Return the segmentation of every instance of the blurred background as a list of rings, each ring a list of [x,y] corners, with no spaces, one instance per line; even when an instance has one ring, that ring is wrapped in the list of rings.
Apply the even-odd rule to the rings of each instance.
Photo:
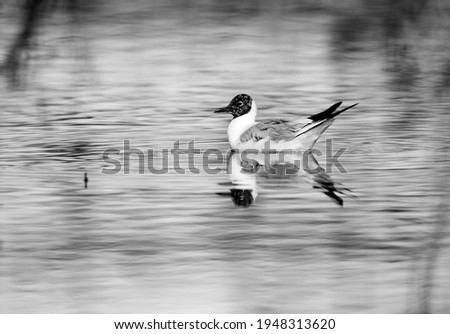
[[[300,1],[230,0],[110,1],[102,0],[25,0],[0,3],[0,174],[0,313],[450,313],[449,161],[450,2],[441,0],[312,0]],[[359,102],[358,106],[341,115],[323,137],[332,138],[334,150],[347,148],[340,160],[348,174],[334,169],[330,176],[358,197],[345,197],[342,208],[306,179],[256,175],[250,181],[255,199],[245,207],[236,206],[230,197],[216,195],[230,191],[230,177],[226,174],[139,174],[136,162],[130,174],[103,175],[102,151],[111,147],[121,149],[125,138],[139,150],[155,149],[154,162],[161,160],[160,150],[173,147],[173,142],[195,140],[199,149],[217,148],[227,152],[226,128],[230,119],[210,113],[241,92],[253,95],[259,107],[259,117],[303,117],[317,112],[342,99],[345,106]],[[320,139],[315,148],[324,150],[326,139]],[[85,189],[84,174],[90,179]]]

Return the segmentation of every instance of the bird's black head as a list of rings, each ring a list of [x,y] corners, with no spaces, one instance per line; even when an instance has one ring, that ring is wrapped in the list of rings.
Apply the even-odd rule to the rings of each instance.
[[[214,111],[216,113],[228,113],[232,114],[234,118],[247,114],[251,109],[253,100],[252,97],[246,94],[240,94],[236,96],[235,96],[227,106]]]

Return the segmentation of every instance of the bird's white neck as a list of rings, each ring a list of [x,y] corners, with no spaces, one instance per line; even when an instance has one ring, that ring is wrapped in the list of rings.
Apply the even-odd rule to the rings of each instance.
[[[253,99],[251,110],[246,114],[233,119],[230,123],[228,129],[228,138],[230,145],[232,149],[238,149],[240,142],[240,138],[244,131],[248,129],[256,123],[257,107],[255,102]]]

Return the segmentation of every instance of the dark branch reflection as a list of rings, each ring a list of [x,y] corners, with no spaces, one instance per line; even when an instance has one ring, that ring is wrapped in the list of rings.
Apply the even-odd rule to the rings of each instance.
[[[18,29],[12,41],[7,48],[4,58],[0,61],[0,73],[4,74],[13,88],[19,88],[23,83],[28,63],[32,56],[32,50],[36,48],[40,29],[44,24],[44,20],[56,11],[61,10],[68,14],[68,22],[78,27],[81,26],[79,18],[79,13],[84,11],[88,2],[84,0],[27,0],[19,2],[20,21],[18,25]]]

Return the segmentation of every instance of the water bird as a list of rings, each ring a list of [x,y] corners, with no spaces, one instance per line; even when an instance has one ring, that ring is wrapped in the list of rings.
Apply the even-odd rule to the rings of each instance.
[[[228,140],[230,145],[233,150],[238,151],[249,149],[255,149],[259,151],[281,151],[285,150],[304,151],[311,149],[320,136],[333,122],[336,116],[357,105],[357,103],[343,109],[337,110],[342,103],[341,101],[334,104],[326,110],[308,117],[290,121],[281,119],[269,119],[256,122],[257,108],[254,98],[246,94],[239,94],[233,98],[227,106],[213,111],[216,113],[230,113],[233,117],[228,127]]]
[[[86,189],[88,186],[88,177],[86,171],[84,174],[84,183]]]

